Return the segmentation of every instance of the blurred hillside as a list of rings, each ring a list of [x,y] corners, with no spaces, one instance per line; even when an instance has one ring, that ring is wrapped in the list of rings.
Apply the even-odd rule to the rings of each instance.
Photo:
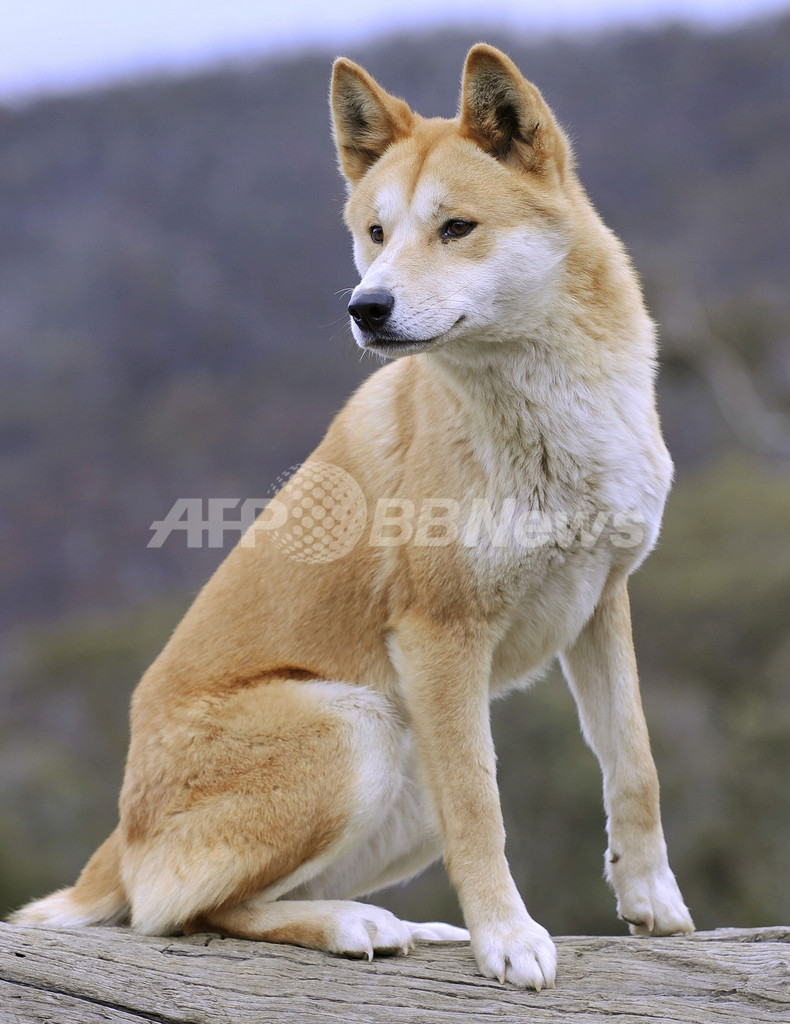
[[[183,534],[152,550],[149,527],[181,497],[262,497],[282,471],[306,457],[351,389],[373,366],[360,360],[346,325],[344,294],[356,280],[341,216],[344,190],[334,165],[326,100],[331,57],[325,53],[0,110],[0,624],[0,910],[70,879],[112,825],[126,742],[126,711],[132,687],[223,552],[187,547]],[[534,44],[528,38],[479,33],[508,52],[543,92],[574,140],[582,178],[604,218],[629,246],[663,334],[660,409],[679,475],[660,547],[633,582],[634,620],[645,698],[664,794],[664,812],[673,863],[699,926],[771,924],[790,920],[790,630],[790,248],[786,210],[790,167],[790,17],[725,33],[703,34],[679,28]],[[495,708],[510,857],[533,914],[555,932],[619,930],[601,874],[603,843],[598,770],[579,737],[572,701],[555,677]],[[427,38],[403,38],[350,54],[426,116],[454,112],[463,57],[474,36],[449,33]],[[453,916],[440,871],[390,898],[411,918]]]

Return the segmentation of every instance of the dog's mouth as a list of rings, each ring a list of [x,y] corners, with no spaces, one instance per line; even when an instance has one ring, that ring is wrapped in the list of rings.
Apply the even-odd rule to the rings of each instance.
[[[436,335],[422,339],[405,336],[393,331],[384,329],[370,334],[366,334],[356,342],[364,351],[368,351],[391,358],[415,354],[440,347],[447,343],[460,325],[466,319],[465,315],[461,315],[450,328]]]

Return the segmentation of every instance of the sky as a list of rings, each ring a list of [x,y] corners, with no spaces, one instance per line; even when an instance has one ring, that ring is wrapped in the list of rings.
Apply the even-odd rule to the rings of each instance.
[[[68,91],[158,72],[180,72],[237,58],[244,59],[283,49],[293,50],[318,44],[338,50],[393,30],[418,30],[444,25],[493,25],[534,32],[583,31],[627,24],[645,24],[678,19],[716,26],[730,24],[756,15],[790,9],[790,0],[366,0],[197,0],[0,0],[0,102],[20,102],[42,93]]]

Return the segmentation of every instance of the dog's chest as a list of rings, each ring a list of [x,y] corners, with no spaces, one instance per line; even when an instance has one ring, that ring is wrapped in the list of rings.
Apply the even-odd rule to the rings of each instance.
[[[592,613],[612,571],[629,571],[639,563],[655,542],[668,483],[668,469],[664,472],[648,450],[625,431],[623,437],[584,435],[577,427],[575,451],[567,442],[567,436],[545,427],[526,425],[517,444],[501,445],[498,465],[490,449],[486,498],[470,508],[462,535],[468,569],[474,574],[481,600],[500,623],[502,638],[496,653],[492,683],[496,689],[528,676],[569,644]]]
[[[517,495],[483,505],[486,515],[475,518],[466,538],[475,542],[466,548],[467,563],[475,577],[477,591],[487,614],[499,622],[502,639],[499,646],[497,674],[505,681],[526,674],[566,645],[591,614],[616,560],[622,559],[624,553],[615,546],[629,538],[612,530],[614,515],[604,502],[580,492],[555,493],[550,485],[539,492],[539,501],[534,492],[519,499]]]

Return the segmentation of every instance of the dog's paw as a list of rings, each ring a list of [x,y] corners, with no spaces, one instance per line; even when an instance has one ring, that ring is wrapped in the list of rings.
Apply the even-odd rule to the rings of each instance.
[[[531,988],[539,991],[544,988],[553,988],[556,974],[556,950],[547,930],[530,919],[514,927],[499,927],[489,926],[476,929],[472,936],[472,948],[480,970],[487,977],[510,983],[520,988]]]
[[[330,951],[351,958],[372,960],[375,955],[389,955],[406,954],[413,948],[412,933],[409,926],[388,911],[378,907],[361,903],[349,902],[343,905],[341,913],[337,916]]]
[[[412,940],[433,942],[470,941],[470,934],[468,930],[440,922],[431,922],[417,923],[404,921],[403,923],[410,929]]]
[[[611,872],[611,879],[617,895],[617,911],[620,918],[628,923],[632,935],[670,935],[680,933],[687,934],[694,931],[694,924],[671,869],[666,864],[649,875],[627,877],[623,871],[618,879],[616,871]]]

